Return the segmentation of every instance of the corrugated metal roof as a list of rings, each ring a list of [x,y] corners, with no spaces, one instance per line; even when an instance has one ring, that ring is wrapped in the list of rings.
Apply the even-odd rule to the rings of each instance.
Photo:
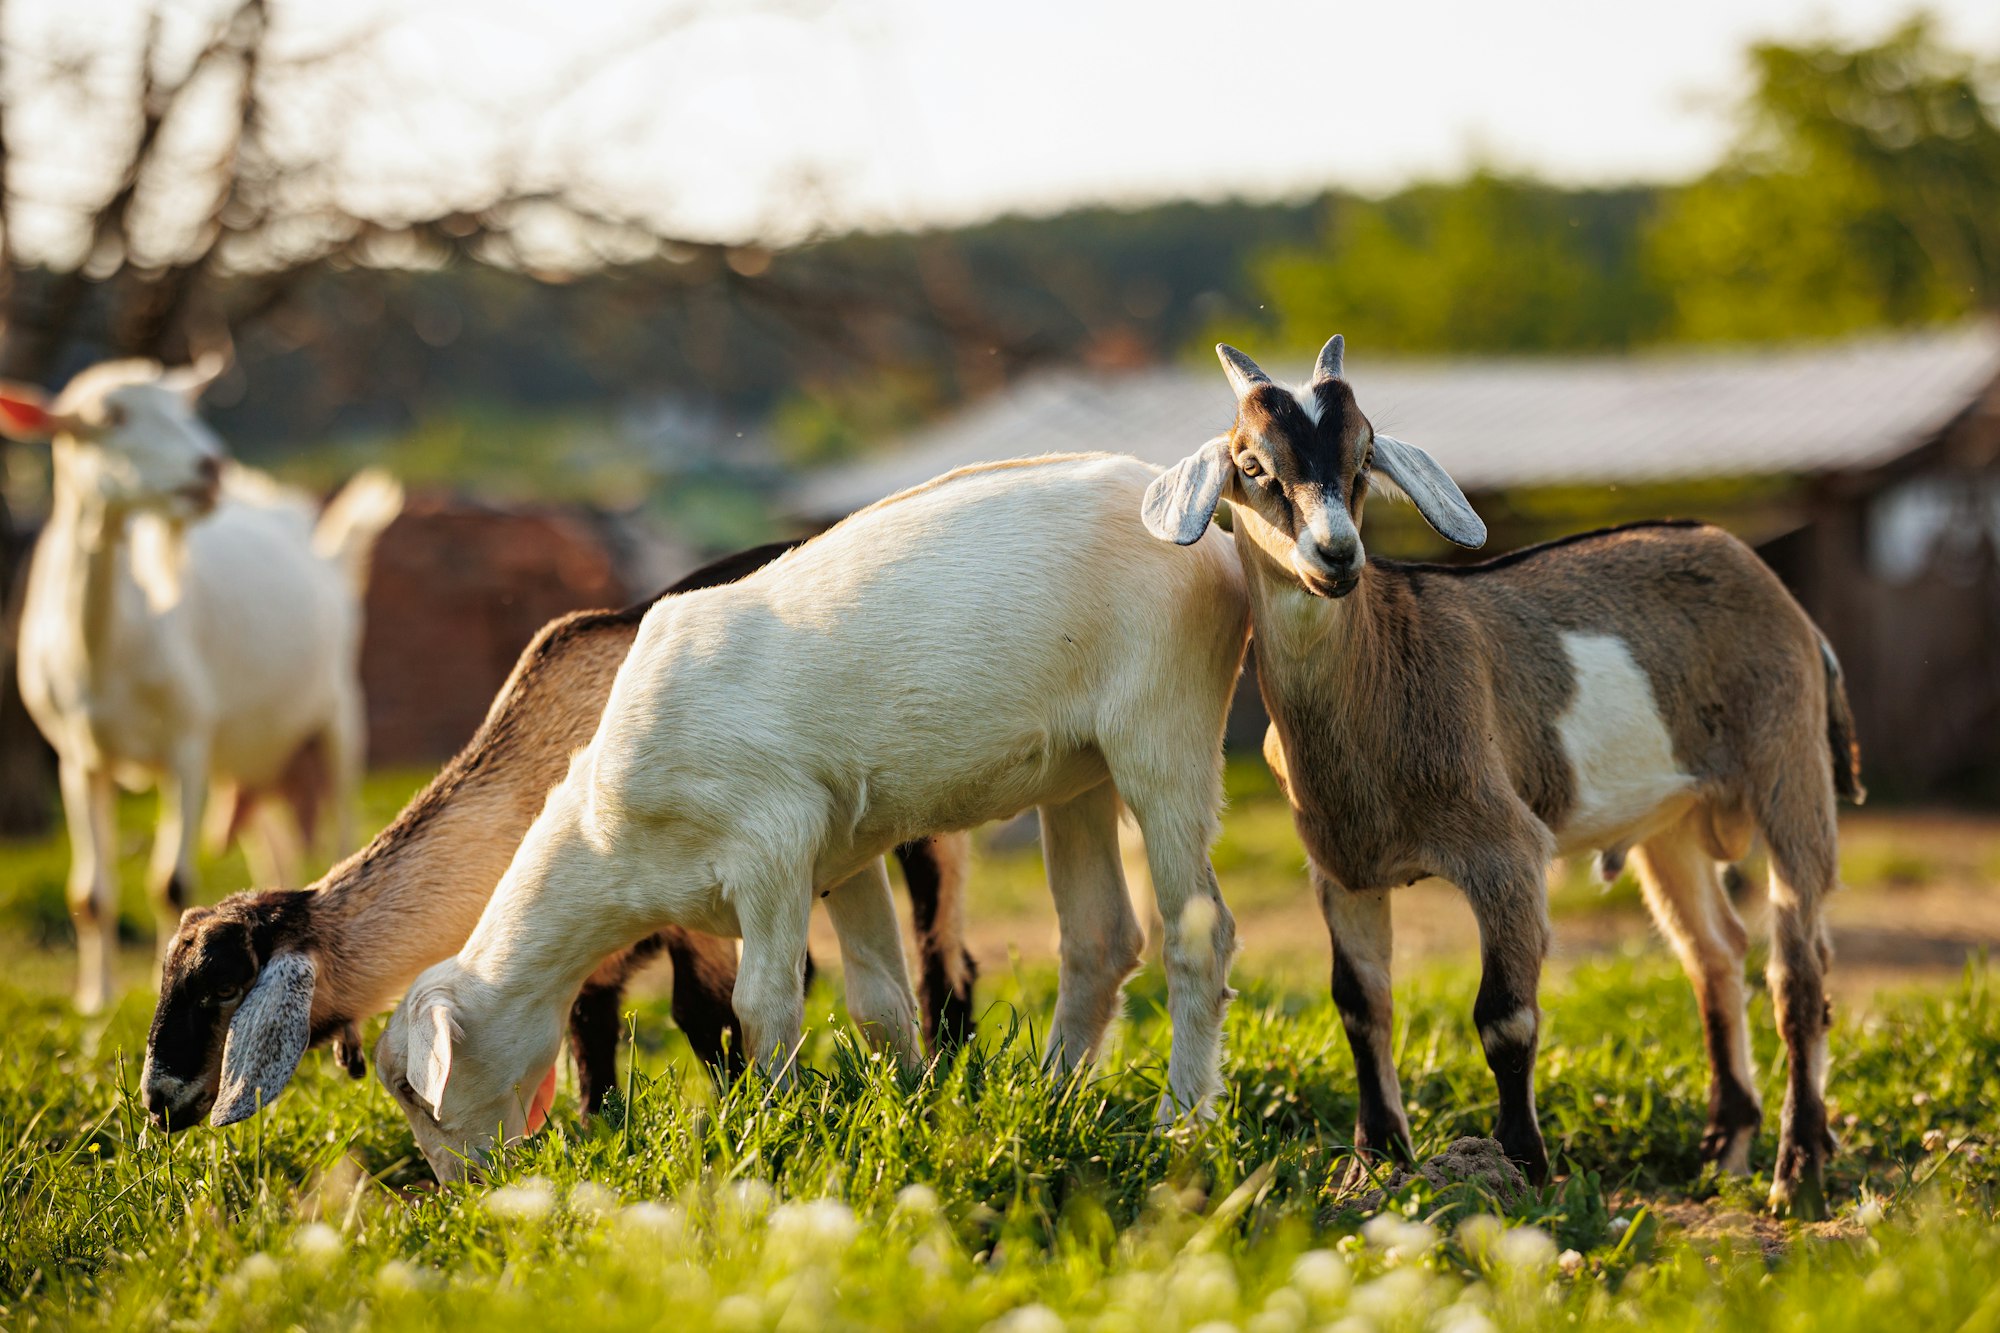
[[[1364,348],[1348,350],[1347,365],[1362,406],[1378,428],[1427,448],[1470,491],[1558,483],[1631,483],[1682,478],[1827,472],[1866,468],[1888,461],[1931,438],[2000,374],[2000,325],[1983,323],[1941,331],[1878,337],[1800,348],[1676,352],[1614,358],[1370,361]],[[1230,425],[1234,402],[1219,367],[1177,367],[1112,376],[1063,371],[1035,377],[913,434],[881,457],[808,476],[793,495],[794,510],[816,516],[839,515],[963,464],[1056,452],[1117,450],[1166,466]],[[1279,378],[1306,367],[1267,363],[1265,369]]]

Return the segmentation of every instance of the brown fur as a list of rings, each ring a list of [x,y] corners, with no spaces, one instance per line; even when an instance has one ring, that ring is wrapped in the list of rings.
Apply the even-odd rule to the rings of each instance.
[[[1234,466],[1225,487],[1247,573],[1273,752],[1335,932],[1334,988],[1364,1075],[1381,1059],[1387,1011],[1387,924],[1356,916],[1338,894],[1367,895],[1435,873],[1463,888],[1480,919],[1485,974],[1475,1012],[1500,1094],[1500,1141],[1534,1176],[1547,1169],[1532,1093],[1537,981],[1548,938],[1543,878],[1580,795],[1556,725],[1577,690],[1561,637],[1566,631],[1618,637],[1645,672],[1680,769],[1694,788],[1675,828],[1636,830],[1655,916],[1681,953],[1705,1010],[1712,1057],[1728,1057],[1741,1021],[1742,933],[1711,857],[1741,853],[1753,828],[1771,846],[1777,927],[1771,981],[1792,1066],[1774,1202],[1815,1193],[1828,1137],[1814,1066],[1823,1059],[1825,942],[1818,905],[1835,884],[1834,794],[1860,794],[1851,719],[1833,658],[1810,620],[1752,551],[1718,528],[1657,522],[1580,536],[1464,567],[1367,562],[1344,597],[1336,576],[1342,551],[1319,544],[1318,597],[1293,562],[1310,517],[1345,508],[1358,526],[1376,437],[1338,371],[1338,343],[1330,344],[1306,406],[1268,381],[1247,384],[1226,447]],[[1720,1155],[1745,1129],[1755,1097],[1737,1068],[1718,1058],[1706,1149]],[[1401,1117],[1365,1076],[1357,1139],[1372,1147]]]

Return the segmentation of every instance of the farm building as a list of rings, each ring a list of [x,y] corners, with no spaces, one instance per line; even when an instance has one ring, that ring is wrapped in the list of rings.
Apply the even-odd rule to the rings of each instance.
[[[1805,347],[1685,351],[1615,358],[1376,361],[1362,347],[1347,355],[1363,408],[1378,426],[1431,450],[1464,487],[1490,523],[1490,552],[1608,523],[1667,514],[1718,521],[1755,546],[1825,629],[1848,673],[1869,780],[1880,794],[1906,798],[2000,798],[2000,326],[1982,325]],[[1166,466],[1230,423],[1233,400],[1218,368],[1205,362],[1114,376],[1062,371],[1029,380],[913,435],[882,455],[808,478],[791,497],[799,517],[822,522],[960,464],[1049,452],[1120,450]],[[1385,554],[1453,559],[1404,506],[1371,510],[1369,548]],[[1252,691],[1232,721],[1231,744],[1256,743],[1262,724]],[[1288,363],[1266,357],[1266,368],[1282,374]]]

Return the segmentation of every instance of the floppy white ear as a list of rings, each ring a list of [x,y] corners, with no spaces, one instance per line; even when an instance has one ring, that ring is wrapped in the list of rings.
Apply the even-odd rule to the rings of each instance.
[[[1219,436],[1202,445],[1196,452],[1155,479],[1148,487],[1142,503],[1142,522],[1153,536],[1180,545],[1190,545],[1200,539],[1213,516],[1232,465],[1226,436]]]
[[[1427,451],[1378,432],[1373,437],[1373,467],[1406,494],[1429,525],[1448,540],[1461,547],[1476,548],[1484,544],[1487,537],[1486,527],[1456,483]]]
[[[225,1041],[218,1095],[210,1115],[211,1126],[222,1127],[244,1120],[276,1099],[291,1079],[310,1041],[310,1014],[317,967],[311,956],[289,950],[270,957],[231,1018]]]
[[[459,1030],[446,1003],[441,1000],[432,1000],[409,1023],[406,1069],[412,1092],[420,1100],[429,1104],[434,1115],[441,1115],[441,1103],[451,1067],[453,1042]]]

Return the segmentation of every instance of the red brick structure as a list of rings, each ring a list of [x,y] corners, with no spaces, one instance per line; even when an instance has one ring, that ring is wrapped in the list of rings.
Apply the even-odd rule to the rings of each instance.
[[[362,674],[369,715],[370,765],[433,765],[452,755],[471,736],[527,640],[548,620],[574,609],[620,606],[629,600],[613,552],[585,513],[551,508],[503,508],[444,497],[416,495],[377,545],[368,595]]]

